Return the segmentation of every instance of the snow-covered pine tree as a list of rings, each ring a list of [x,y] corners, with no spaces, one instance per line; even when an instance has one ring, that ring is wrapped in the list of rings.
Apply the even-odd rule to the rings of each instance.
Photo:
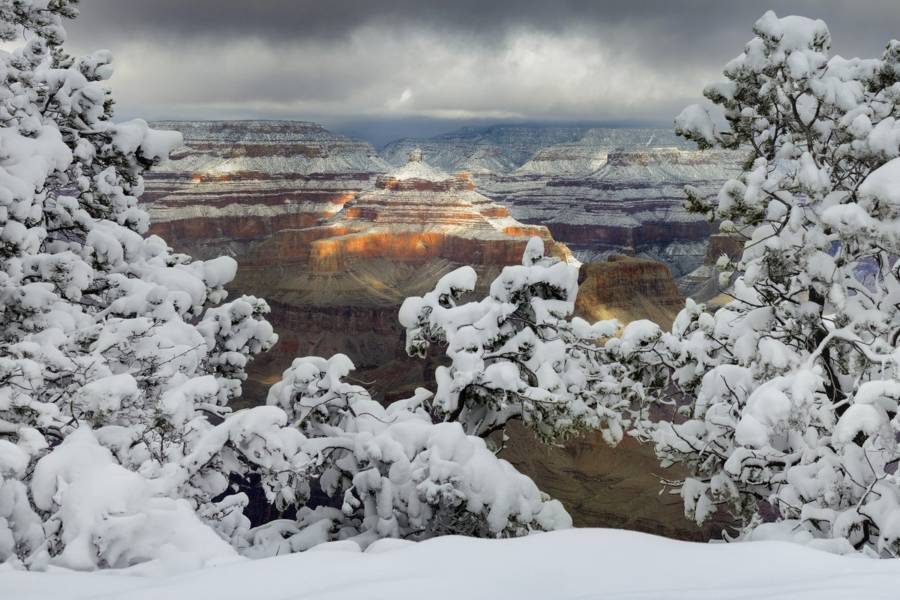
[[[230,550],[195,517],[195,510],[225,531],[244,527],[241,496],[212,501],[226,490],[229,472],[282,467],[296,453],[295,440],[283,429],[285,414],[265,407],[233,416],[217,427],[207,418],[227,416],[226,402],[239,393],[248,357],[269,347],[276,339],[264,316],[269,309],[261,299],[245,298],[211,309],[225,298],[223,286],[233,278],[237,264],[230,257],[201,262],[174,253],[156,236],[144,237],[149,217],[136,203],[143,187],[141,173],[181,140],[177,133],[153,131],[141,119],[117,124],[111,121],[113,103],[106,82],[112,72],[107,51],[76,59],[64,53],[62,19],[77,16],[73,0],[0,0],[0,38],[22,46],[0,58],[0,323],[0,558],[38,567],[50,561],[74,567],[123,566],[156,557],[162,548],[216,552]]]
[[[112,99],[105,82],[112,72],[106,51],[78,59],[65,55],[62,19],[77,16],[74,0],[0,0],[0,33],[7,42],[27,38],[23,48],[0,56],[4,78],[0,99],[0,314],[4,327],[0,335],[0,560],[33,568],[54,564],[73,568],[128,567],[156,559],[183,564],[234,554],[234,547],[255,556],[300,550],[331,539],[353,539],[365,544],[381,537],[423,538],[448,532],[500,537],[571,525],[563,506],[541,494],[532,481],[492,453],[481,438],[469,436],[458,423],[435,423],[421,405],[428,392],[383,409],[362,389],[340,380],[353,366],[346,357],[298,359],[271,392],[269,405],[232,413],[226,404],[239,394],[248,359],[275,343],[264,300],[246,296],[225,304],[224,286],[235,276],[236,263],[230,257],[201,262],[173,252],[156,236],[145,237],[149,217],[137,204],[144,172],[181,140],[178,134],[151,130],[144,121],[112,123]],[[279,519],[251,530],[243,512],[249,498],[232,487],[230,478],[256,475],[269,501],[280,509],[296,509],[297,519]]]
[[[412,398],[383,407],[361,387],[342,381],[355,367],[347,357],[339,354],[327,359],[316,357],[298,358],[269,392],[268,405],[285,410],[293,427],[304,435],[303,455],[307,457],[305,488],[269,488],[269,494],[280,507],[297,506],[297,518],[273,521],[250,531],[247,537],[248,554],[258,556],[304,550],[318,543],[335,539],[351,539],[364,546],[377,539],[387,537],[417,540],[444,534],[458,534],[482,537],[506,537],[571,526],[571,519],[558,501],[548,499],[531,480],[492,452],[481,437],[467,435],[459,422],[434,423],[426,407],[433,394],[420,388]],[[319,494],[316,507],[307,502],[313,486]]]
[[[620,441],[624,430],[623,415],[629,399],[621,397],[613,361],[607,360],[596,340],[613,336],[619,327],[615,321],[602,321],[592,325],[572,315],[578,287],[578,267],[545,255],[542,239],[534,237],[529,241],[521,265],[506,267],[491,284],[489,296],[479,301],[460,303],[463,294],[475,290],[476,272],[467,266],[443,276],[433,291],[421,297],[408,298],[401,307],[400,321],[407,331],[407,353],[422,356],[433,343],[443,347],[452,364],[436,368],[436,395],[430,404],[435,420],[460,422],[468,434],[484,437],[503,430],[509,421],[520,420],[543,440],[559,440],[588,429],[600,429],[610,444]]]
[[[700,522],[722,507],[741,522],[741,537],[779,537],[803,541],[838,551],[860,550],[882,556],[900,556],[899,395],[900,335],[900,120],[900,42],[890,41],[881,59],[847,59],[829,56],[830,34],[824,22],[793,16],[780,19],[770,11],[754,24],[755,36],[724,70],[726,81],[708,86],[703,94],[725,111],[722,129],[702,106],[690,106],[676,120],[677,132],[705,147],[741,148],[751,154],[741,175],[724,185],[714,206],[688,190],[688,204],[721,221],[723,230],[747,234],[741,261],[725,267],[738,273],[731,302],[714,314],[689,301],[670,333],[650,332],[656,358],[645,365],[658,374],[661,363],[668,377],[653,376],[643,393],[658,402],[679,401],[687,419],[678,423],[644,423],[637,433],[653,442],[664,464],[683,463],[692,475],[679,485],[688,515]],[[647,380],[643,361],[628,366],[624,385]]]

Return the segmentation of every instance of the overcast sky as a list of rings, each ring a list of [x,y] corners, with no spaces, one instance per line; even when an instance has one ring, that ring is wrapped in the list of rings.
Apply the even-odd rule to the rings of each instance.
[[[566,1],[508,0],[383,1],[345,0],[81,0],[81,18],[68,25],[70,48],[79,53],[102,47],[114,51],[116,74],[112,81],[120,117],[173,118],[283,118],[315,120],[339,130],[362,135],[378,143],[404,135],[433,133],[472,123],[540,121],[586,121],[669,125],[681,106],[698,100],[704,83],[718,79],[723,65],[740,51],[750,36],[753,23],[769,7],[781,14],[800,14],[824,19],[831,28],[834,52],[848,56],[877,56],[890,38],[900,38],[900,0],[813,1],[691,0]]]

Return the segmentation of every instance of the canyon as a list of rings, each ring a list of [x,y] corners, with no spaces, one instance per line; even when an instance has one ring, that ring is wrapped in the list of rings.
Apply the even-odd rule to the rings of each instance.
[[[426,162],[449,173],[468,172],[479,193],[509,209],[511,217],[524,224],[547,226],[554,239],[566,244],[580,261],[589,262],[619,253],[663,261],[678,279],[704,265],[708,237],[717,229],[701,216],[687,213],[682,206],[685,185],[692,185],[704,195],[713,197],[723,181],[736,172],[740,156],[729,152],[697,152],[668,130],[541,126],[502,126],[465,129],[431,138],[397,140],[378,152],[368,143],[335,134],[314,123],[286,121],[211,121],[203,122],[159,122],[155,126],[182,130],[189,143],[149,177],[146,198],[151,202],[156,230],[168,239],[202,239],[201,253],[243,255],[249,245],[280,230],[313,226],[319,219],[333,216],[355,193],[374,189],[376,177],[404,164],[410,151],[418,149]]]
[[[405,335],[396,318],[402,299],[431,290],[440,276],[462,265],[472,265],[480,277],[473,298],[483,294],[504,265],[518,264],[529,237],[540,236],[551,253],[564,260],[583,260],[576,313],[590,320],[649,318],[668,325],[685,301],[673,272],[695,286],[714,286],[704,268],[711,225],[681,210],[681,187],[688,182],[711,194],[732,165],[732,156],[717,157],[687,149],[668,131],[560,127],[505,127],[465,130],[431,139],[398,141],[377,152],[371,145],[329,131],[314,123],[283,121],[158,122],[154,126],[182,131],[186,143],[147,177],[145,197],[153,222],[151,232],[163,236],[174,248],[202,259],[227,253],[241,264],[230,291],[266,297],[272,309],[270,319],[280,336],[277,346],[254,362],[243,394],[246,405],[262,402],[269,387],[296,356],[346,354],[355,362],[354,382],[365,384],[382,403],[409,396],[417,386],[427,386],[443,356],[409,359],[404,350]],[[625,526],[695,540],[708,535],[680,518],[680,503],[660,500],[649,449],[630,442],[611,451],[594,435],[558,448],[544,446],[516,428],[504,455],[570,508],[577,525]]]
[[[738,171],[740,153],[717,151],[699,152],[668,129],[633,129],[532,127],[530,136],[515,127],[502,136],[496,127],[483,130],[464,129],[457,133],[423,139],[401,140],[387,146],[381,154],[394,165],[403,151],[419,145],[426,159],[445,169],[469,169],[483,194],[509,208],[512,216],[520,221],[547,226],[555,238],[567,244],[579,260],[590,262],[613,254],[630,254],[664,262],[677,278],[689,274],[704,263],[707,238],[718,229],[701,215],[690,214],[682,207],[685,185],[695,186],[703,196],[714,197],[723,182]],[[489,163],[481,159],[486,156],[502,157]]]
[[[154,231],[176,246],[183,246],[199,258],[221,255],[243,256],[251,245],[281,230],[314,225],[321,218],[335,214],[357,191],[372,187],[376,175],[391,168],[369,144],[332,133],[314,123],[291,121],[188,121],[154,123],[155,127],[181,131],[187,143],[147,175],[143,200],[149,204]]]
[[[448,175],[423,163],[415,153],[405,166],[375,178],[374,189],[358,193],[333,215],[323,215],[315,226],[282,229],[256,243],[243,257],[234,288],[266,297],[273,307],[272,320],[282,336],[263,373],[256,374],[262,385],[279,376],[295,355],[329,355],[339,352],[347,354],[357,366],[357,376],[366,381],[376,397],[388,401],[407,396],[431,377],[427,370],[437,363],[407,358],[404,351],[404,334],[395,315],[404,298],[429,291],[442,275],[463,265],[472,265],[480,277],[477,293],[485,293],[488,285],[505,265],[518,263],[531,236],[544,238],[548,251],[564,259],[570,255],[567,247],[554,241],[545,227],[521,224],[510,217],[507,209],[476,192],[474,183],[467,174]]]

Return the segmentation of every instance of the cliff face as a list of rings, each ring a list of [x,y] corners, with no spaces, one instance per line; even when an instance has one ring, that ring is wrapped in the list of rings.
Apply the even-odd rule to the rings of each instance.
[[[698,188],[704,195],[713,196],[735,167],[735,156],[720,152],[699,152],[682,148],[645,147],[595,149],[588,153],[590,146],[582,148],[586,153],[580,161],[565,161],[574,152],[570,145],[562,148],[547,148],[542,153],[542,162],[553,164],[553,158],[572,167],[547,169],[530,164],[513,173],[479,180],[480,189],[491,198],[508,206],[512,216],[524,222],[545,224],[556,238],[566,243],[581,260],[590,261],[613,253],[643,256],[665,262],[678,278],[702,264],[706,249],[706,240],[714,229],[702,216],[689,214],[683,208],[684,186],[688,184]]]
[[[607,262],[588,263],[582,266],[580,275],[582,279],[576,303],[577,314],[590,321],[615,318],[623,324],[636,319],[650,319],[664,327],[670,326],[676,315],[684,306],[684,299],[666,266],[656,261],[622,256],[612,256]]]
[[[394,165],[414,143],[421,145],[426,159],[443,168],[466,169],[472,172],[480,192],[509,208],[513,217],[522,222],[547,226],[555,239],[567,244],[581,261],[593,261],[614,253],[642,256],[665,262],[678,278],[702,265],[708,235],[714,231],[702,217],[686,213],[682,207],[685,184],[696,186],[707,196],[716,195],[723,181],[735,172],[739,156],[726,152],[699,152],[667,129],[614,129],[579,127],[497,127],[485,129],[469,129],[421,140],[402,140],[388,145],[381,154]]]
[[[563,258],[571,253],[560,237],[571,239],[578,248],[635,249],[644,240],[703,235],[696,223],[667,218],[671,200],[652,196],[653,186],[591,179],[573,167],[579,178],[596,186],[585,192],[568,178],[522,173],[501,181],[493,175],[446,174],[417,158],[398,170],[384,165],[369,147],[311,126],[237,122],[170,125],[185,131],[186,147],[147,180],[154,231],[178,249],[199,257],[228,253],[241,263],[231,292],[261,295],[271,303],[271,320],[281,338],[275,348],[253,363],[243,400],[250,405],[263,401],[267,389],[296,356],[347,353],[358,367],[354,376],[384,402],[409,396],[415,387],[429,384],[442,355],[410,360],[404,353],[405,337],[396,316],[403,298],[428,292],[442,275],[462,265],[473,265],[479,275],[478,299],[505,265],[518,264],[529,236],[541,236],[550,251]],[[647,474],[658,470],[649,448],[630,445],[612,451],[592,436],[555,449],[540,445],[524,431],[514,429],[506,457],[532,476],[542,488],[562,499],[580,525],[625,526],[683,537],[700,536],[681,519],[679,503],[657,496],[658,482]],[[584,265],[576,312],[590,320],[651,318],[668,323],[682,303],[668,268],[652,261],[626,258]],[[516,152],[496,152],[484,144],[472,151],[481,160],[523,161],[535,142],[526,132],[493,133],[481,139],[508,140]],[[575,144],[568,159],[608,162],[610,150],[578,145],[575,132],[548,133],[546,142]],[[487,182],[501,190],[492,198],[483,193]],[[605,204],[597,199],[600,190],[613,194]],[[662,214],[656,221],[643,219],[643,214]],[[536,196],[518,195],[521,189],[535,190]],[[657,168],[640,157],[641,168]],[[530,223],[515,218],[525,213]],[[495,198],[509,200],[511,209]]]
[[[627,437],[618,447],[610,448],[598,434],[590,434],[559,447],[543,444],[520,425],[514,423],[509,430],[510,441],[500,455],[534,480],[543,491],[562,502],[572,517],[576,527],[624,528],[683,540],[706,541],[720,536],[724,523],[713,522],[700,527],[685,517],[681,497],[661,493],[660,479],[678,479],[686,474],[674,468],[662,469],[651,448]]]
[[[202,258],[223,254],[243,256],[254,242],[266,239],[281,230],[312,226],[322,219],[336,214],[357,191],[372,188],[376,174],[389,168],[369,144],[334,134],[313,123],[285,121],[201,121],[154,123],[155,127],[180,130],[186,143],[149,174],[143,202],[148,202],[153,224],[151,233],[157,233],[176,246],[192,247],[194,256]]]

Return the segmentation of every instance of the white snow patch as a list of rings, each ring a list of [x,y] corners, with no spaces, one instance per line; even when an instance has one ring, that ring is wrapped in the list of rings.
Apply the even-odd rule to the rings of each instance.
[[[0,570],[0,585],[5,597],[27,600],[54,598],[81,599],[94,598],[139,600],[165,598],[169,600],[277,598],[281,600],[323,598],[331,600],[388,599],[470,600],[506,598],[519,600],[550,598],[557,600],[599,598],[606,600],[845,600],[850,597],[871,600],[896,600],[900,573],[899,561],[883,561],[835,556],[786,542],[750,542],[721,545],[681,542],[634,532],[597,529],[582,529],[533,535],[525,538],[502,540],[445,537],[415,544],[392,543],[372,545],[368,551],[310,552],[216,566],[177,576],[134,577],[110,573],[86,574],[57,569],[46,573]]]

